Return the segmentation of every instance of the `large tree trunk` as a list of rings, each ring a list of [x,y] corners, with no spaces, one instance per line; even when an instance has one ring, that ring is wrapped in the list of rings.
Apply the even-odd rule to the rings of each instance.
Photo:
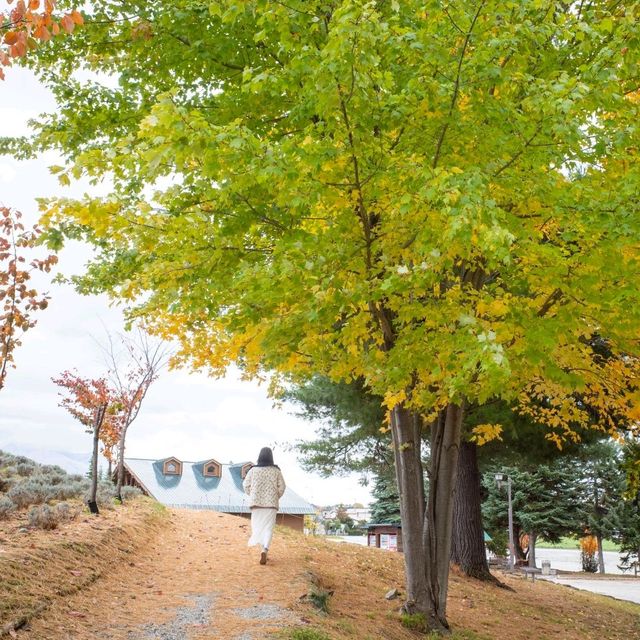
[[[460,570],[467,576],[486,581],[499,582],[491,575],[487,562],[482,521],[481,504],[481,481],[477,458],[477,444],[470,442],[462,442],[460,448],[454,498],[451,555],[451,562],[459,566]]]
[[[602,540],[602,536],[599,532],[596,536],[597,543],[598,565],[598,569],[599,573],[604,574],[605,572],[605,568],[603,550]]]
[[[424,541],[426,554],[426,575],[429,592],[429,600],[428,625],[431,630],[446,632],[450,628],[446,619],[446,607],[451,549],[453,502],[462,426],[463,410],[460,406],[449,404],[432,426],[431,439],[431,452],[429,474],[429,497],[425,519]]]
[[[425,554],[422,535],[425,515],[424,476],[421,458],[421,418],[413,415],[402,406],[396,406],[391,413],[391,425],[393,439],[397,482],[400,500],[407,598],[405,609],[410,613],[422,613],[426,615],[430,608],[425,571]]]

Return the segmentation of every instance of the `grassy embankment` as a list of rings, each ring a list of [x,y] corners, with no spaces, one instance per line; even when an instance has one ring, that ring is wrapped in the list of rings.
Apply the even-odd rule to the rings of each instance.
[[[515,591],[510,591],[463,577],[454,572],[451,577],[448,608],[448,615],[455,640],[540,640],[560,638],[564,640],[626,640],[640,636],[640,606],[538,580],[533,583],[520,578],[497,574]],[[333,592],[323,600],[327,607],[327,613],[316,612],[306,614],[311,627],[283,632],[281,637],[293,640],[404,640],[425,636],[402,626],[414,622],[419,629],[420,621],[403,620],[398,613],[402,600],[386,601],[384,597],[388,590],[396,586],[402,592],[403,575],[402,556],[396,553],[311,538],[304,539],[293,532],[284,532],[280,534],[287,536],[287,548],[292,567],[305,568],[321,580],[320,595]]]
[[[114,509],[112,488],[107,484],[101,485],[98,497],[101,513],[99,518],[90,515],[84,504],[89,482],[85,477],[68,474],[59,467],[38,464],[27,458],[0,451],[0,637],[27,625],[32,618],[43,613],[54,602],[86,587],[131,555],[152,536],[158,522],[163,519],[164,508],[153,501],[138,498],[132,503]]]
[[[551,543],[543,540],[536,543],[536,548],[562,549],[569,550],[580,550],[580,545],[577,539],[567,537],[563,537],[559,543]],[[618,544],[610,540],[603,540],[603,551],[619,552],[620,548]]]

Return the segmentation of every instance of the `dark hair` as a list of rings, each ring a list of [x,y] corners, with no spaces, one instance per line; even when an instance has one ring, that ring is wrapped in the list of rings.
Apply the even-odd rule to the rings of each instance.
[[[274,466],[273,454],[272,449],[268,447],[263,447],[260,451],[257,462],[257,466],[261,467],[268,466]]]

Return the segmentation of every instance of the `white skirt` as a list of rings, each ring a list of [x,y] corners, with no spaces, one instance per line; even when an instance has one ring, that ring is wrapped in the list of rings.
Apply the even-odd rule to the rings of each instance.
[[[270,545],[276,520],[277,509],[273,508],[251,508],[251,525],[252,533],[247,546],[260,544],[264,549],[268,549]]]

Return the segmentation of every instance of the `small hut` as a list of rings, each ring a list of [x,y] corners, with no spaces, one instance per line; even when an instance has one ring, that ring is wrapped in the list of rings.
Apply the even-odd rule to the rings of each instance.
[[[367,534],[368,546],[375,547],[392,551],[403,552],[402,532],[400,523],[372,523],[367,526],[368,533]]]

